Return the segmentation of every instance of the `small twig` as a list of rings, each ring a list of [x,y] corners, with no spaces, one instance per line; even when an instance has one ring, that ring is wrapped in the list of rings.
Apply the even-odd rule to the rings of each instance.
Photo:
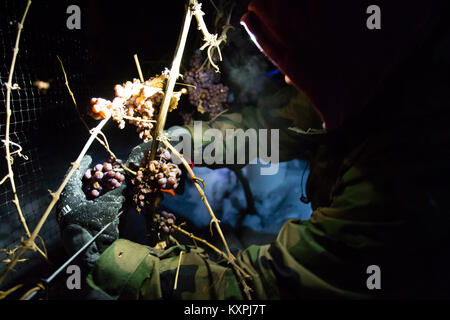
[[[178,263],[175,279],[174,286],[173,290],[176,290],[177,288],[178,278],[181,265],[182,257],[184,252],[182,251],[180,251],[180,253]]]
[[[187,171],[194,183],[199,193],[201,198],[205,205],[211,218],[211,223],[216,225],[215,226],[230,258],[234,259],[234,258],[229,248],[222,231],[219,224],[219,220],[216,217],[208,201],[205,193],[198,181],[202,181],[202,179],[196,177],[195,174],[189,164],[184,158],[170,143],[167,138],[164,136],[159,139],[165,146],[167,148],[182,161],[183,166],[185,167]]]
[[[137,54],[136,55],[135,53],[134,58],[136,65],[139,75],[141,82],[143,83],[145,82],[142,72],[141,68]]]
[[[45,286],[41,283],[40,283],[36,285],[37,286],[33,288],[26,292],[19,300],[26,300],[29,296],[35,292],[46,289],[45,288]]]
[[[248,300],[252,300],[251,294],[252,290],[246,283],[245,278],[251,278],[251,276],[247,274],[244,270],[237,265],[235,261],[231,260],[226,254],[216,247],[205,240],[196,236],[189,232],[176,225],[171,225],[174,229],[186,235],[192,239],[196,245],[196,240],[204,244],[218,253],[230,263],[235,270],[238,276],[240,282],[243,288],[243,290]]]
[[[228,258],[227,254],[222,251],[210,243],[206,240],[199,237],[183,229],[179,226],[175,225],[171,225],[174,229],[184,234],[190,238],[194,241],[197,241],[202,243],[210,248],[220,255],[222,257],[227,260],[230,264],[234,264],[239,272],[246,278],[250,278],[250,275],[249,275],[241,268]]]
[[[194,85],[184,83],[176,82],[176,84],[185,86],[190,87],[196,88],[196,86]]]
[[[205,44],[199,50],[203,50],[207,48],[208,59],[211,65],[216,71],[216,72],[220,72],[219,68],[214,62],[212,56],[213,49],[217,50],[219,56],[219,60],[222,61],[222,56],[220,48],[220,44],[227,41],[227,34],[228,30],[235,28],[230,25],[224,25],[222,33],[220,37],[216,34],[212,34],[209,32],[203,17],[204,13],[201,9],[201,4],[198,3],[197,0],[193,0],[192,9],[193,14],[196,18],[198,25],[198,29],[203,33]]]
[[[109,144],[107,139],[105,135],[101,130],[99,133],[99,135],[102,137],[105,144],[106,149],[109,150],[110,150]]]
[[[77,102],[73,93],[69,85],[67,74],[64,67],[62,60],[61,60],[58,55],[57,57],[60,63],[62,71],[64,75],[66,88],[68,89],[70,95],[71,95],[73,103],[74,103],[75,109],[79,117],[79,118],[87,130],[91,133],[91,130],[90,130],[88,125],[81,115],[78,108]],[[110,149],[107,142],[106,137],[101,133],[106,141],[103,141],[97,137],[96,138],[96,139],[106,150],[114,159],[118,159],[116,155]],[[134,175],[138,174],[137,173],[124,165],[124,164],[120,163],[120,166],[126,171]]]
[[[163,101],[160,110],[157,121],[156,126],[153,132],[153,141],[150,156],[150,160],[155,160],[156,152],[158,148],[158,143],[157,139],[163,132],[165,125],[175,85],[176,81],[180,74],[179,72],[182,58],[184,51],[189,29],[192,19],[192,12],[190,6],[187,6],[185,15],[184,22],[175,53],[171,69],[168,76],[167,85],[165,92]]]
[[[9,178],[9,174],[8,174],[0,181],[0,185],[1,185]]]
[[[23,286],[23,284],[20,284],[6,291],[0,291],[0,300],[1,300],[7,297],[7,296]]]
[[[5,263],[10,263],[12,260],[9,258],[3,260],[0,262]],[[28,261],[28,259],[20,259],[16,262],[20,263],[23,262]]]
[[[134,121],[145,122],[155,123],[156,121],[157,120],[152,120],[137,118],[129,116],[123,116],[123,119],[132,120]]]
[[[19,144],[12,141],[9,141],[10,144],[15,146],[19,149],[10,153],[11,159],[11,164],[13,164],[13,159],[12,155],[16,154],[16,153],[22,158],[25,160],[29,160],[28,156],[22,154],[21,152],[23,149]],[[6,140],[2,140],[2,141],[6,146]]]
[[[226,109],[224,109],[224,110],[220,112],[212,118],[211,117],[210,121],[214,121],[218,118],[230,110]]]

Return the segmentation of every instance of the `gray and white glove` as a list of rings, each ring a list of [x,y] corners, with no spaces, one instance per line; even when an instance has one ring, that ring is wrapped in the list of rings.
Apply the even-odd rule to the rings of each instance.
[[[93,200],[88,200],[82,189],[82,179],[84,174],[90,167],[92,160],[90,156],[86,155],[81,161],[79,170],[76,170],[67,184],[61,195],[56,208],[56,213],[62,236],[63,244],[68,254],[72,255],[76,252],[89,241],[105,226],[112,221],[114,221],[81,255],[81,261],[87,268],[91,268],[101,253],[119,237],[119,232],[118,228],[119,220],[115,219],[118,215],[122,208],[125,198],[122,194],[125,188],[124,183],[118,188],[108,192]]]

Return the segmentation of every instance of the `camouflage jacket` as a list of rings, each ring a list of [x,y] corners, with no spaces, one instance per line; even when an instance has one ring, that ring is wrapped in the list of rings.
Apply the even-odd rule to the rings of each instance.
[[[307,195],[314,211],[309,221],[290,220],[286,222],[274,243],[261,246],[251,246],[237,254],[237,264],[251,276],[247,281],[254,299],[343,298],[449,297],[450,293],[448,248],[450,231],[448,195],[450,187],[444,176],[448,175],[450,155],[444,147],[449,145],[450,138],[443,126],[436,125],[437,117],[406,120],[400,115],[391,116],[392,121],[376,122],[384,125],[375,128],[366,125],[364,121],[356,121],[335,132],[326,133],[314,130],[308,132],[288,127],[305,128],[300,122],[306,117],[296,115],[299,104],[292,99],[269,111],[261,107],[249,108],[238,114],[225,115],[207,125],[219,128],[236,127],[280,126],[280,146],[284,151],[281,160],[307,154],[312,166],[307,185]],[[175,246],[163,251],[119,239],[100,256],[88,279],[88,283],[115,298],[134,299],[245,299],[234,270],[224,261],[212,261],[202,249],[186,246]],[[182,258],[176,291],[174,285],[180,250],[185,252]],[[378,278],[372,278],[374,265],[379,271]],[[383,112],[379,114],[368,114],[367,117],[383,118]],[[424,130],[410,130],[417,127],[419,120]]]

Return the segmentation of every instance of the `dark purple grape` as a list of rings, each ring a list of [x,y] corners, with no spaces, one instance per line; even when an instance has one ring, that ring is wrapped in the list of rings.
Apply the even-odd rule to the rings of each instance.
[[[88,180],[92,178],[92,176],[91,169],[89,169],[85,172],[84,177],[84,178]]]
[[[97,190],[95,189],[91,191],[91,196],[95,198],[99,197],[100,196],[100,192]]]
[[[163,210],[162,212],[161,210],[161,216],[165,217],[163,218],[168,218],[168,214],[169,216],[168,212]]]
[[[104,162],[106,163],[103,163],[103,170],[106,171],[111,171],[112,169],[113,168],[111,163],[107,162]]]
[[[125,178],[121,173],[117,172],[115,175],[115,178],[120,182],[124,181],[125,179]]]
[[[112,170],[107,172],[107,177],[113,178],[113,176],[114,178],[116,174],[115,171]]]
[[[95,172],[94,176],[97,180],[101,180],[104,176],[104,174],[100,171],[96,171],[98,172]]]

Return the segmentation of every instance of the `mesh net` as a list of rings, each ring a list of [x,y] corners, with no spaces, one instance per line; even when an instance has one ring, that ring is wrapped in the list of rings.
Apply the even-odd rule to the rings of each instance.
[[[53,2],[33,1],[22,34],[19,53],[14,71],[13,84],[17,84],[20,89],[12,90],[11,99],[11,110],[10,140],[23,148],[22,152],[29,160],[14,155],[13,167],[18,197],[31,232],[50,202],[48,189],[56,189],[76,151],[64,143],[68,135],[76,136],[81,129],[78,123],[78,117],[64,83],[63,74],[56,56],[60,56],[66,67],[70,66],[71,71],[68,75],[71,87],[83,100],[90,95],[84,71],[89,63],[89,57],[83,45],[81,33],[66,28],[65,21],[67,17],[66,8],[69,4],[64,1]],[[0,140],[5,139],[6,121],[6,97],[9,72],[17,31],[17,22],[21,19],[27,1],[1,0],[0,8]],[[0,248],[12,249],[18,245],[25,232],[18,218],[9,179],[0,186]],[[49,249],[56,244],[60,236],[59,230],[55,218],[50,216],[40,234]],[[0,180],[7,174],[4,143],[0,147]],[[15,275],[17,276],[33,266],[33,261],[37,263],[41,259],[35,259],[29,262],[17,265]],[[50,84],[49,90],[39,90],[36,81],[43,81]],[[11,151],[17,150],[17,146],[11,144]],[[7,257],[0,253],[0,261]],[[6,265],[0,264],[0,273]],[[53,145],[58,144],[56,155]]]

